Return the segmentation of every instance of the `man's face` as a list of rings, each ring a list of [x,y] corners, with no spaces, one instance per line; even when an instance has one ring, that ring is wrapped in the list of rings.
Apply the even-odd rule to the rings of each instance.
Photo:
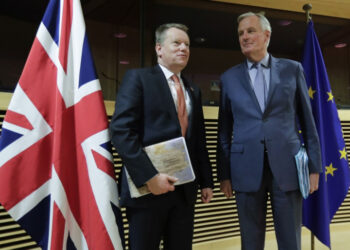
[[[249,16],[240,21],[238,28],[238,33],[241,50],[244,55],[250,60],[255,61],[259,61],[266,55],[267,51],[267,47],[270,36],[270,32],[266,30],[263,31],[260,24],[258,16]]]
[[[156,44],[156,50],[158,57],[158,62],[162,65],[166,67],[171,71],[175,73],[179,73],[186,67],[189,57],[190,53],[189,46],[190,42],[187,33],[179,29],[175,28],[171,28],[166,31],[165,38],[162,44]]]

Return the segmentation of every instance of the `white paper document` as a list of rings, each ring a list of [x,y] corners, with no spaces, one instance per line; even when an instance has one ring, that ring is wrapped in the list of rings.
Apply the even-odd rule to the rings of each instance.
[[[144,150],[146,152],[152,163],[159,173],[163,173],[177,178],[178,180],[174,185],[179,185],[193,181],[194,181],[195,177],[188,152],[185,140],[182,136],[177,138],[155,144],[145,147]],[[132,198],[136,198],[150,193],[146,185],[139,188],[136,187],[132,180],[127,171],[126,171],[130,193]]]

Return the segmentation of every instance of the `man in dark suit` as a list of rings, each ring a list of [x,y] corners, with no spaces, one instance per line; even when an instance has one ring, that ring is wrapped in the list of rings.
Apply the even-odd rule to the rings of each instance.
[[[266,206],[268,192],[271,198],[275,230],[279,249],[287,249],[294,250],[301,249],[300,239],[301,235],[302,199],[299,189],[297,171],[294,157],[298,152],[302,144],[299,133],[299,125],[302,132],[303,139],[309,157],[310,185],[310,194],[318,189],[319,172],[322,172],[319,141],[313,118],[307,89],[301,64],[295,61],[284,59],[278,59],[270,55],[267,51],[271,33],[271,27],[268,21],[263,15],[250,12],[241,15],[238,19],[238,33],[241,50],[247,60],[243,63],[229,69],[221,77],[221,97],[219,114],[218,174],[222,192],[228,197],[232,197],[232,189],[235,190],[241,233],[242,248],[251,250],[264,249],[266,218]]]
[[[159,64],[152,68],[136,69],[127,72],[117,96],[115,110],[110,126],[112,141],[123,161],[124,166],[137,187],[146,185],[152,193],[138,198],[131,198],[124,170],[122,174],[121,187],[121,205],[126,206],[129,225],[129,239],[130,249],[158,250],[161,239],[163,239],[165,249],[192,249],[194,206],[196,200],[198,185],[200,186],[202,201],[209,202],[212,197],[212,174],[206,149],[204,123],[200,92],[199,88],[182,76],[181,72],[187,64],[189,57],[189,38],[187,32],[187,27],[181,24],[163,24],[156,30],[156,51]],[[177,179],[166,174],[158,173],[143,148],[147,146],[182,136],[185,138],[191,161],[196,177],[195,181],[185,184],[175,186]]]

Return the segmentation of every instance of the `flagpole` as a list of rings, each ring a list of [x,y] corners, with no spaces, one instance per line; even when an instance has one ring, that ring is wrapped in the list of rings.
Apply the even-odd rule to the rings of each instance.
[[[311,19],[310,10],[312,9],[312,5],[309,3],[304,5],[303,4],[303,9],[306,13],[306,20],[308,24]]]
[[[312,10],[312,6],[309,2],[308,4],[303,5],[303,10],[305,11],[306,15],[306,21],[308,24],[311,20],[312,19],[310,13],[311,8]],[[312,231],[310,231],[311,233],[311,250],[315,250],[315,236]]]

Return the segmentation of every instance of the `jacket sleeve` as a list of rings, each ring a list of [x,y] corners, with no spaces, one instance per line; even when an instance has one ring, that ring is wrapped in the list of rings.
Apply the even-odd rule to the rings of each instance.
[[[198,99],[196,103],[197,107],[197,114],[196,121],[198,125],[197,124],[196,137],[196,157],[198,158],[199,180],[199,184],[201,189],[211,187],[209,188],[213,188],[212,171],[208,155],[208,152],[206,148],[205,130],[203,112],[202,104],[201,99],[201,93],[199,89]]]
[[[131,178],[137,187],[143,186],[146,182],[158,173],[143,149],[140,136],[142,130],[143,118],[143,92],[142,81],[140,75],[142,72],[135,70],[130,70],[125,75],[118,93],[115,105],[115,111],[111,120],[110,126],[111,138],[112,142],[121,158]]]
[[[232,138],[233,120],[231,109],[230,101],[227,96],[227,92],[224,85],[224,81],[225,80],[221,79],[220,104],[219,108],[218,129],[218,135],[217,158],[217,163],[218,177],[219,181],[227,180],[231,178],[230,173],[230,150]]]
[[[319,139],[311,107],[310,99],[308,93],[306,81],[304,75],[303,69],[300,63],[298,63],[297,72],[296,71],[297,77],[297,113],[301,129],[304,142],[307,152],[309,160],[309,169],[310,173],[321,173],[322,171],[320,147]]]

